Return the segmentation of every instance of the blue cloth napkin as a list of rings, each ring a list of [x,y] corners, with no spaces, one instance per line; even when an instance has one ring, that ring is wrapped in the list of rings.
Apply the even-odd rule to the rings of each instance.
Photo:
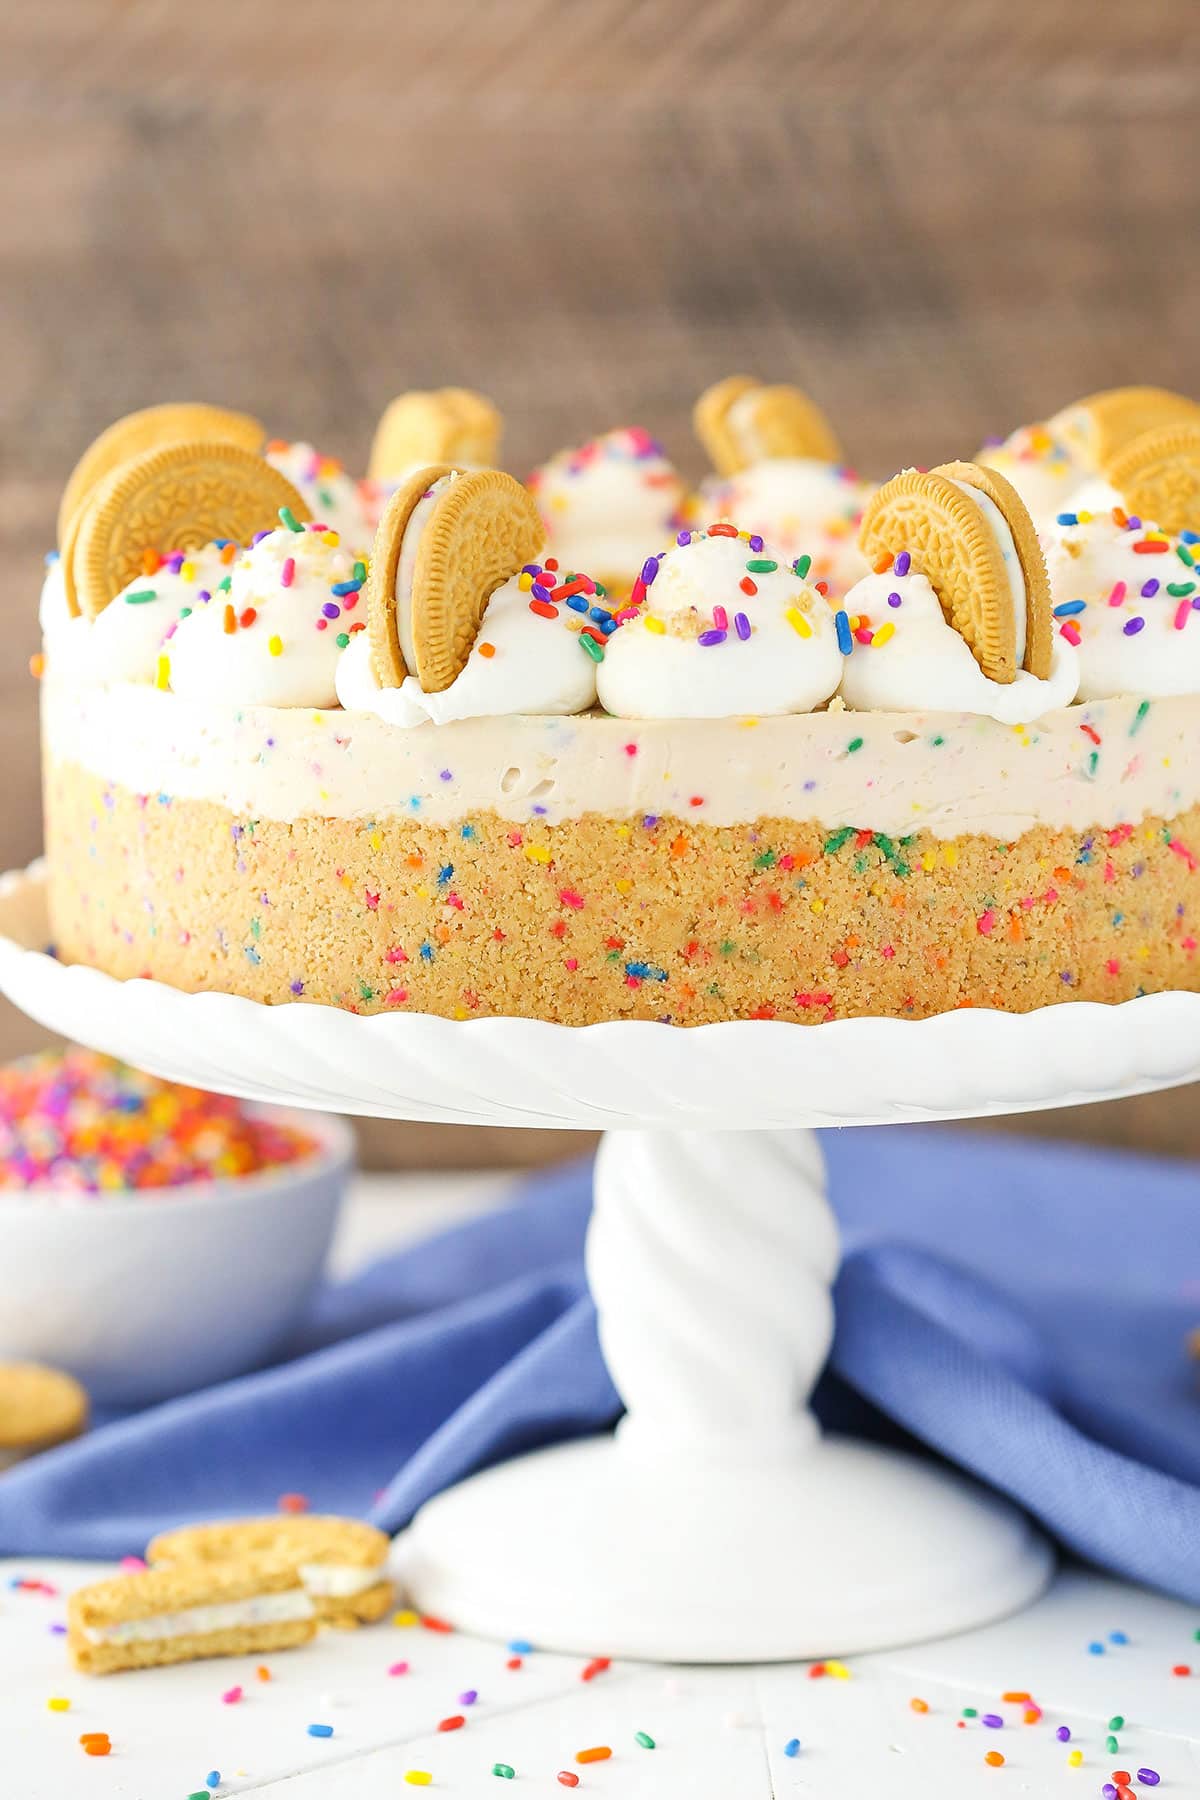
[[[815,1404],[826,1425],[926,1445],[1027,1507],[1064,1545],[1111,1570],[1200,1604],[1200,1369],[1187,1359],[1186,1333],[1200,1322],[1200,1216],[1192,1167],[1104,1151],[909,1128],[825,1133],[831,1188],[846,1240],[834,1351]],[[324,1294],[293,1353],[268,1369],[108,1423],[0,1478],[0,1551],[108,1558],[141,1551],[153,1532],[197,1519],[273,1510],[281,1492],[302,1492],[316,1509],[365,1515],[394,1531],[431,1495],[475,1469],[529,1448],[612,1426],[621,1406],[603,1363],[581,1265],[591,1167],[575,1164],[531,1179],[509,1207],[392,1255]]]

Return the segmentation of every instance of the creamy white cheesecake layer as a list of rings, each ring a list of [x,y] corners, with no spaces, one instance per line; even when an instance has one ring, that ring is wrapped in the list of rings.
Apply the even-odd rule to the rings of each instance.
[[[1007,726],[977,714],[830,711],[759,719],[624,720],[597,713],[554,718],[518,716],[398,729],[370,713],[223,705],[193,701],[139,683],[86,684],[49,673],[42,687],[43,734],[49,763],[78,766],[155,804],[174,798],[213,801],[242,820],[329,817],[369,820],[407,816],[429,823],[454,823],[486,810],[518,824],[539,817],[552,824],[594,812],[624,818],[670,813],[720,827],[780,816],[901,836],[921,828],[946,838],[977,832],[1005,842],[1038,825],[1075,829],[1137,822],[1148,814],[1171,817],[1200,801],[1200,702],[1194,697],[1112,699],[1066,707],[1031,725]]]

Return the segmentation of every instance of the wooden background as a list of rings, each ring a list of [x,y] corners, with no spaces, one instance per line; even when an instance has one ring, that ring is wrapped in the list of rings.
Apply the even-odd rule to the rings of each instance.
[[[559,445],[616,423],[644,423],[698,473],[687,420],[695,392],[734,368],[801,382],[827,407],[858,464],[873,473],[974,451],[980,439],[1100,385],[1148,379],[1200,393],[1200,153],[1195,0],[1072,0],[802,0],[441,0],[434,6],[363,0],[317,5],[300,0],[41,0],[0,10],[0,161],[5,187],[0,338],[1,867],[26,860],[39,846],[34,689],[25,667],[35,643],[35,596],[59,487],[81,447],[116,415],[161,398],[211,398],[255,411],[280,435],[309,438],[358,467],[382,405],[404,387],[463,382],[493,394],[508,419],[507,460],[517,472]],[[1200,1149],[1190,1101],[1177,1097],[1041,1118],[1039,1127]],[[519,1157],[544,1148],[527,1133],[437,1135],[404,1128],[371,1135],[377,1155]],[[0,1016],[0,1053],[33,1041],[30,1027]]]

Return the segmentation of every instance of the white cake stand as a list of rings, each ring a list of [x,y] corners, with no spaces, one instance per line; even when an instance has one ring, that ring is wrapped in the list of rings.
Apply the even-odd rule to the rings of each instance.
[[[0,991],[48,1027],[163,1075],[258,1099],[420,1121],[603,1128],[586,1258],[607,1363],[628,1410],[616,1434],[528,1454],[474,1476],[425,1505],[401,1543],[416,1603],[472,1631],[563,1650],[694,1661],[760,1661],[870,1650],[972,1627],[1028,1604],[1048,1580],[1051,1554],[1020,1511],[938,1464],[865,1444],[823,1437],[806,1403],[829,1351],[838,1242],[813,1126],[942,1119],[1013,1112],[1153,1090],[1200,1076],[1200,996],[1175,992],[1108,1007],[1076,1002],[1021,1016],[964,1010],[926,1021],[858,1020],[803,1027],[761,1020],[686,1029],[626,1021],[575,1030],[510,1018],[457,1023],[421,1014],[365,1017],[302,1003],[271,1008],[222,994],[187,995],[155,981],[121,982],[48,956],[42,878],[39,867],[0,879]]]

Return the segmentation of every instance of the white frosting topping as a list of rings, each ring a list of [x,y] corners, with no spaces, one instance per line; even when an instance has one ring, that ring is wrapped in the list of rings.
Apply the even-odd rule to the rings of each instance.
[[[541,510],[551,548],[565,570],[588,570],[599,579],[629,586],[648,557],[662,548],[678,528],[686,494],[685,484],[658,444],[644,432],[633,428],[610,432],[575,449],[559,453],[531,474],[528,484]]]
[[[366,564],[330,532],[279,528],[266,534],[231,566],[229,591],[216,590],[211,600],[180,621],[166,648],[171,689],[179,695],[218,704],[263,704],[281,707],[334,705],[336,698],[336,670],[341,651],[360,632],[365,635],[365,603],[360,591]]]
[[[555,716],[586,711],[596,700],[596,665],[581,646],[578,627],[587,620],[562,605],[552,620],[531,611],[529,590],[514,576],[492,595],[465,666],[447,690],[426,694],[415,675],[409,675],[399,688],[382,688],[374,675],[366,635],[351,644],[339,662],[336,680],[337,698],[346,711],[367,711],[401,728],[477,717],[528,714]],[[398,606],[398,620],[408,611]]]
[[[85,1628],[84,1633],[89,1642],[97,1644],[122,1644],[158,1641],[183,1637],[202,1636],[260,1625],[309,1619],[315,1614],[310,1594],[300,1587],[237,1600],[194,1607],[175,1612],[119,1621],[103,1627]]]
[[[1058,525],[1046,548],[1057,629],[1078,640],[1081,699],[1094,699],[1120,695],[1164,696],[1200,693],[1200,549],[1150,527],[1122,526],[1107,510],[1099,515],[1079,514],[1076,523]]]
[[[300,1565],[299,1573],[308,1593],[317,1598],[333,1598],[350,1597],[366,1590],[385,1578],[385,1571],[379,1564],[369,1566],[327,1563],[310,1563]]]
[[[68,612],[60,561],[49,564],[38,613],[47,650],[59,669],[71,668],[90,681],[154,680],[160,649],[183,613],[204,608],[230,573],[228,556],[215,544],[167,557],[156,572],[133,578],[94,621]]]
[[[979,713],[1013,726],[1034,721],[1074,700],[1079,683],[1079,661],[1070,643],[1055,637],[1050,678],[1041,681],[1022,669],[1011,683],[998,683],[986,677],[964,639],[945,619],[938,597],[925,575],[912,571],[901,577],[891,571],[867,576],[846,597],[845,606],[857,631],[874,634],[868,644],[858,636],[842,677],[841,694],[850,707],[862,710],[928,709]]]
[[[837,688],[842,665],[831,604],[767,546],[757,553],[741,537],[697,535],[661,555],[642,609],[610,638],[596,678],[600,702],[609,713],[626,718],[709,718],[806,712],[823,703]]]
[[[1094,473],[1094,467],[1048,425],[1037,424],[1020,427],[1000,443],[987,445],[977,453],[975,460],[1005,476],[1024,502],[1037,528],[1041,531],[1052,525],[1057,514],[1063,510],[1080,484]]]
[[[310,510],[313,522],[322,523],[337,531],[348,548],[361,554],[370,552],[374,530],[375,500],[367,484],[355,481],[336,459],[323,456],[306,442],[289,443],[277,440],[267,446],[266,460],[283,474],[301,494]]]
[[[869,569],[857,543],[857,525],[873,487],[846,468],[811,458],[775,458],[754,463],[727,480],[707,482],[702,493],[709,517],[728,521],[764,538],[789,560],[805,552],[812,558],[812,579],[825,579],[835,593],[842,593]]]

